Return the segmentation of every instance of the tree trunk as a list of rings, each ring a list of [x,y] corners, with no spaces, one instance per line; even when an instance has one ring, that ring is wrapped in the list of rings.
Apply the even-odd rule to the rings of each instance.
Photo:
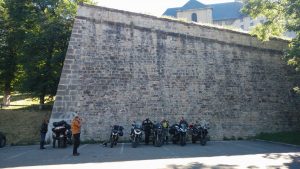
[[[3,105],[5,106],[9,106],[10,105],[11,91],[11,87],[9,82],[7,82],[6,81],[4,90]]]

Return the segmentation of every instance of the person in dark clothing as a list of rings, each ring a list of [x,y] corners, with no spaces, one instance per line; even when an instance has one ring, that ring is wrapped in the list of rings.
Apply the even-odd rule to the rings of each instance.
[[[47,118],[45,118],[42,123],[40,130],[40,149],[45,149],[44,145],[45,143],[45,137],[48,130],[48,122],[49,122]]]
[[[186,120],[182,117],[181,118],[181,119],[179,123],[179,125],[184,124],[185,124],[187,128],[188,126],[188,124]]]
[[[149,144],[149,137],[151,133],[151,129],[153,128],[153,124],[149,119],[148,117],[147,119],[143,121],[142,125],[145,133],[145,144]]]

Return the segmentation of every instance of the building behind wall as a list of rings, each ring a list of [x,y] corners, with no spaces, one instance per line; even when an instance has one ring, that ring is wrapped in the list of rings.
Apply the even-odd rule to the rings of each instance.
[[[184,6],[175,8],[169,8],[164,12],[163,16],[169,16],[177,18],[181,18],[185,19],[189,21],[205,23],[213,24],[223,26],[230,26],[241,29],[245,31],[249,31],[253,27],[258,24],[261,24],[267,21],[265,17],[260,17],[253,19],[249,16],[242,13],[241,12],[243,5],[242,1],[237,0],[233,2],[226,3],[212,4],[207,5],[200,2],[196,0],[189,0]],[[289,37],[295,37],[295,33],[291,32],[288,32],[284,34]]]

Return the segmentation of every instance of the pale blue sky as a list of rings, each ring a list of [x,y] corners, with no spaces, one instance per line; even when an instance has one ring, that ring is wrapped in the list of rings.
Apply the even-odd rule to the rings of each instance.
[[[189,0],[93,0],[98,3],[97,4],[98,6],[102,6],[112,8],[129,11],[147,14],[158,16],[161,16],[164,11],[168,8],[175,7],[180,7],[184,5]],[[235,0],[197,0],[200,2],[205,4],[220,3],[228,2],[232,2]]]

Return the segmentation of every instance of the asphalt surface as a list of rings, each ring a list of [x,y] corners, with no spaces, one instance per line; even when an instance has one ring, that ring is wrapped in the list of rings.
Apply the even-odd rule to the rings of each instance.
[[[79,147],[80,156],[72,156],[72,146],[63,149],[53,148],[47,145],[45,150],[40,150],[38,145],[34,146],[21,146],[5,147],[0,149],[0,168],[64,168],[91,168],[96,168],[107,169],[114,168],[118,169],[125,168],[152,169],[156,168],[163,169],[234,169],[242,168],[251,169],[263,168],[274,169],[282,169],[287,168],[296,169],[300,169],[300,146],[295,146],[259,141],[210,141],[207,145],[203,146],[199,144],[188,144],[184,146],[170,144],[159,147],[141,144],[136,148],[132,148],[130,143],[119,143],[116,147],[112,148],[97,144],[84,144]]]

